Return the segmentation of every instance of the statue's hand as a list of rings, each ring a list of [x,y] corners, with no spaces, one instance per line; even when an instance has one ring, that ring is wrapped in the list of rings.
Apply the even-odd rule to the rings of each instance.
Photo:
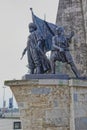
[[[25,49],[22,54],[24,57],[25,53]]]
[[[20,59],[21,59],[21,61],[24,56],[26,52],[27,48],[25,48]]]
[[[59,51],[62,52],[65,50],[63,48],[59,48]]]

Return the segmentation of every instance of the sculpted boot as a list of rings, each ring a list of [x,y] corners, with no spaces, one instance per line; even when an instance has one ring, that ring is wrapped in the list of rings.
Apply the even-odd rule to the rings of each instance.
[[[77,78],[81,78],[81,77],[74,63],[70,64],[71,66],[71,68],[74,73],[76,77]]]
[[[34,69],[30,69],[30,74],[34,74]]]
[[[39,66],[37,67],[36,68],[36,74],[41,74],[41,67]]]

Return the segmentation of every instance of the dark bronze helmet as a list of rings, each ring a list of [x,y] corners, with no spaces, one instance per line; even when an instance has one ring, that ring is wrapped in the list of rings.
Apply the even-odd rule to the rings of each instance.
[[[32,28],[35,30],[37,29],[37,28],[36,24],[32,23],[29,24],[29,29]]]

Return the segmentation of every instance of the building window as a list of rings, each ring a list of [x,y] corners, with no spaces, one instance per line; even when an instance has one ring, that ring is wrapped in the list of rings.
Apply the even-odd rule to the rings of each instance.
[[[19,129],[21,129],[21,122],[14,122],[13,124],[13,128],[14,130]]]

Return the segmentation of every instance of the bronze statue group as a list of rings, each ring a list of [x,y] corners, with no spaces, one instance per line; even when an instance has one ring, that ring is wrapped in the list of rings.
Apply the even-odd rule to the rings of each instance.
[[[29,25],[29,29],[30,35],[28,37],[27,46],[24,50],[22,55],[24,55],[26,51],[27,52],[28,62],[28,66],[30,70],[30,74],[40,74],[49,73],[49,72],[53,74],[55,74],[55,63],[57,60],[61,62],[66,62],[70,65],[72,70],[78,79],[79,75],[80,76],[73,61],[72,57],[69,51],[69,43],[70,43],[72,38],[74,35],[74,34],[72,31],[70,35],[66,36],[64,33],[64,28],[62,27],[56,27],[55,34],[56,35],[52,37],[52,44],[50,60],[47,57],[45,53],[45,38],[44,40],[40,33],[38,33],[37,28],[37,27],[34,23],[30,23]]]
[[[32,14],[33,22],[29,24],[29,29],[30,35],[28,36],[27,45],[22,54],[22,58],[24,56],[27,51],[28,67],[30,71],[29,73],[32,74],[40,74],[49,73],[53,74],[57,73],[55,71],[56,66],[55,65],[56,61],[63,62],[63,63],[65,62],[70,65],[72,70],[77,78],[81,77],[74,63],[71,55],[69,49],[69,45],[71,42],[73,35],[74,37],[74,32],[72,32],[68,35],[65,35],[64,28],[62,27],[57,26],[42,20],[33,14],[33,11]],[[50,59],[47,58],[46,53],[49,49],[51,52]],[[32,9],[31,10],[32,12]]]

